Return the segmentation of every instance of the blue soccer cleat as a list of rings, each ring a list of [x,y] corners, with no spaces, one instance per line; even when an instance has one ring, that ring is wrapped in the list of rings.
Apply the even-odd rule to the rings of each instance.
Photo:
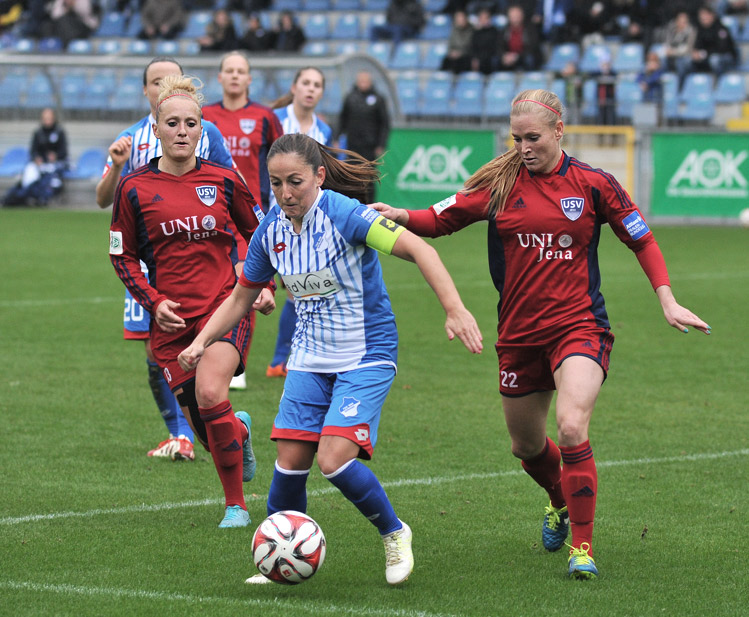
[[[545,509],[545,515],[542,527],[542,542],[545,549],[551,552],[557,551],[564,543],[568,535],[569,529],[569,518],[567,506],[558,509],[553,507],[551,503]]]
[[[580,580],[589,580],[594,579],[599,575],[594,560],[589,554],[591,547],[587,542],[583,542],[579,548],[572,548],[570,551],[568,576]]]
[[[255,474],[256,468],[256,461],[252,447],[251,438],[251,418],[247,412],[243,411],[239,411],[234,414],[244,424],[248,432],[248,436],[243,445],[243,482],[248,482],[252,480]]]
[[[224,519],[221,522],[218,527],[221,528],[239,528],[248,526],[250,522],[250,517],[247,511],[240,506],[237,505],[233,506],[227,506]]]

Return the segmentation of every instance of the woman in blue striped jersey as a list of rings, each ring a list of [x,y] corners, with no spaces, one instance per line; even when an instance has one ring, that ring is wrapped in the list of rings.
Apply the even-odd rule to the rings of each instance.
[[[376,165],[346,150],[347,161],[335,158],[340,151],[325,147],[304,134],[288,134],[275,141],[268,155],[268,169],[278,206],[271,209],[252,237],[242,276],[234,290],[178,360],[186,368],[195,366],[205,350],[246,313],[262,288],[278,271],[296,300],[297,321],[284,391],[270,436],[277,444],[277,460],[266,506],[269,514],[282,510],[307,511],[306,483],[315,455],[322,474],[345,495],[380,532],[386,549],[386,581],[393,586],[406,580],[412,571],[411,529],[397,517],[385,491],[371,470],[357,459],[370,459],[375,445],[380,413],[396,373],[398,334],[377,253],[391,254],[415,263],[436,294],[447,315],[445,328],[450,341],[457,336],[473,354],[482,351],[481,335],[474,317],[468,312],[436,251],[422,240],[343,193],[361,193],[377,176]],[[247,582],[265,582],[261,574]]]

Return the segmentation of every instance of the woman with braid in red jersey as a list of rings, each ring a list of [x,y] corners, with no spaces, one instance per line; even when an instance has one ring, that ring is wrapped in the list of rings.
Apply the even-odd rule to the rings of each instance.
[[[597,473],[588,433],[593,408],[607,373],[613,339],[600,287],[597,247],[602,224],[608,223],[617,237],[635,253],[657,296],[668,324],[685,333],[692,327],[709,335],[710,326],[674,300],[663,255],[639,210],[613,176],[569,156],[561,147],[564,109],[557,95],[545,90],[526,90],[515,96],[509,121],[515,148],[484,165],[466,181],[464,190],[425,210],[405,210],[374,203],[373,208],[419,235],[433,237],[450,234],[478,221],[488,221],[489,270],[499,295],[498,322],[499,389],[514,456],[519,458],[525,471],[548,493],[550,501],[542,525],[543,546],[553,552],[564,546],[571,526],[569,577],[588,580],[599,575],[591,548],[597,489]],[[546,435],[546,421],[555,389],[558,445]]]

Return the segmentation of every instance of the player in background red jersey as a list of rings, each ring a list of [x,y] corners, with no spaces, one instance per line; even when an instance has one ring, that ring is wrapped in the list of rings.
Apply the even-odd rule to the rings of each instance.
[[[542,540],[546,550],[555,551],[565,544],[571,523],[572,538],[567,574],[581,580],[599,575],[593,558],[592,537],[597,490],[597,471],[587,433],[594,405],[608,370],[612,336],[600,287],[597,248],[601,224],[608,223],[616,235],[635,253],[658,298],[667,322],[686,334],[690,326],[709,335],[710,327],[692,312],[675,302],[662,253],[638,208],[613,176],[570,157],[560,148],[564,130],[562,103],[554,93],[544,90],[526,90],[514,97],[510,121],[515,148],[486,164],[465,182],[465,190],[425,210],[405,210],[374,203],[373,208],[421,236],[436,237],[454,232],[474,222],[489,221],[488,246],[492,279],[499,293],[497,349],[502,403],[514,455],[521,459],[524,470],[548,493],[550,500],[542,526]],[[555,389],[558,393],[555,409],[559,447],[546,434],[546,421]]]
[[[266,161],[268,150],[272,144],[283,132],[280,122],[271,108],[251,100],[249,93],[252,80],[250,62],[246,55],[240,51],[231,51],[221,57],[218,78],[223,90],[222,101],[203,106],[203,117],[215,124],[223,135],[234,161],[257,202],[262,208],[266,213],[270,205],[270,187]],[[246,389],[246,378],[244,372],[231,381],[231,389]],[[240,259],[236,271],[240,274],[243,261],[247,251],[246,243],[238,241],[238,252]]]
[[[161,142],[163,154],[121,180],[116,191],[110,230],[110,257],[116,272],[136,300],[151,313],[151,345],[154,356],[203,445],[210,450],[225,493],[226,513],[219,527],[245,527],[250,522],[241,484],[254,476],[255,462],[251,447],[250,418],[246,412],[234,413],[228,397],[230,378],[243,368],[244,353],[251,336],[249,313],[212,348],[195,371],[183,371],[176,358],[232,290],[236,282],[236,243],[231,223],[248,242],[263,215],[238,172],[197,157],[194,151],[202,133],[200,96],[191,77],[172,75],[163,78],[155,115],[154,134]],[[253,307],[267,315],[275,306],[271,290],[264,289]],[[148,266],[148,278],[141,271],[140,260]]]

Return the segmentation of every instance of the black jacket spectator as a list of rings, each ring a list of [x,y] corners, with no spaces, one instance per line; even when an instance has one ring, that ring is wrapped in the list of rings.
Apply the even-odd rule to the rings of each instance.
[[[698,10],[698,19],[697,32],[692,55],[692,70],[698,72],[712,72],[719,75],[735,67],[738,62],[738,51],[730,31],[723,25],[715,12],[711,8],[704,6]]]
[[[244,35],[238,42],[238,48],[256,52],[268,51],[273,45],[273,33],[263,28],[260,18],[256,14],[252,14],[248,17],[247,24],[247,28]]]

